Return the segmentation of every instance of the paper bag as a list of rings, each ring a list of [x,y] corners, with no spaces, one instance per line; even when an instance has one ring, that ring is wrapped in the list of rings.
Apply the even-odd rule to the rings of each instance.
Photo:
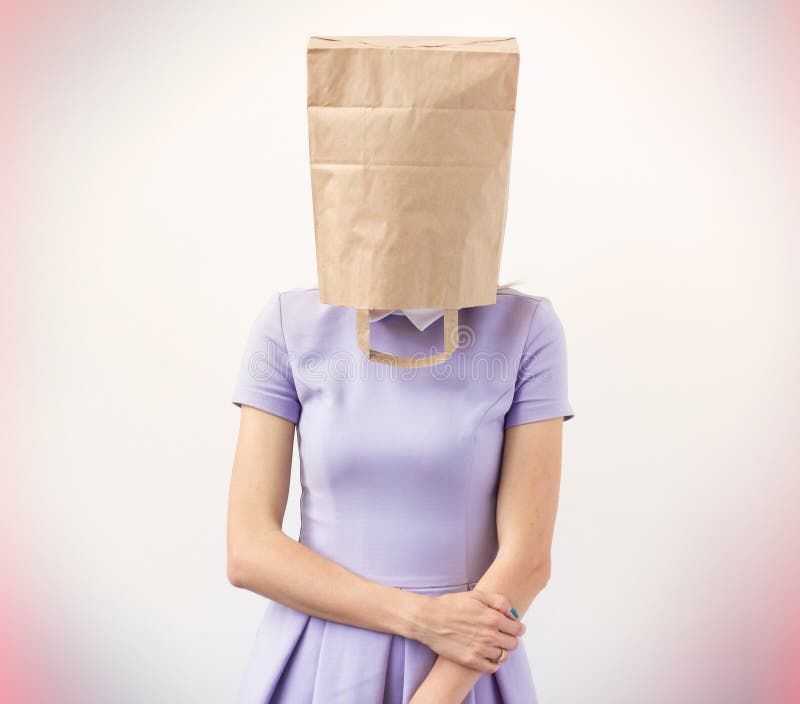
[[[307,56],[309,149],[320,302],[357,308],[358,346],[374,360],[406,366],[423,366],[447,359],[454,350],[458,308],[495,303],[506,214],[519,59],[515,38],[378,36],[372,37],[314,37],[309,38]],[[445,352],[422,359],[397,357],[369,350],[369,309],[445,308]]]

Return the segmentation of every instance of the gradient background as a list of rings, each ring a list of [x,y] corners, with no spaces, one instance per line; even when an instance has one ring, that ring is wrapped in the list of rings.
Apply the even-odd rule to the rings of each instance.
[[[229,398],[248,328],[270,292],[316,281],[305,108],[305,45],[309,34],[515,35],[520,42],[521,72],[502,280],[524,278],[523,290],[552,298],[568,334],[573,421],[565,427],[564,473],[551,582],[526,615],[526,638],[541,704],[787,704],[800,702],[800,469],[797,281],[800,223],[800,15],[794,2],[460,2],[399,4],[384,2],[0,2],[0,207],[3,346],[0,620],[0,698],[3,702],[232,703],[265,600],[227,584],[225,566],[225,505],[239,415]],[[284,528],[298,537],[297,475]]]

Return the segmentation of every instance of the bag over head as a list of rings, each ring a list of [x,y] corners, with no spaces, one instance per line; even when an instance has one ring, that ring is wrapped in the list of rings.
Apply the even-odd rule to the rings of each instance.
[[[450,358],[456,346],[458,308],[495,304],[506,214],[519,59],[515,38],[374,36],[370,37],[314,37],[310,38],[307,50],[307,70],[309,149],[320,302],[356,308],[358,345],[370,359],[402,366],[427,366]],[[428,357],[399,357],[369,349],[369,309],[432,308],[445,309],[445,351]]]

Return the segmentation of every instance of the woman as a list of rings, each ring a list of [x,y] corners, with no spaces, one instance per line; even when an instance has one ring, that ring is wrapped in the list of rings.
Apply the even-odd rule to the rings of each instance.
[[[269,598],[239,693],[239,704],[536,704],[536,694],[521,635],[526,631],[521,619],[548,580],[559,485],[563,421],[574,417],[567,395],[566,341],[563,328],[550,300],[501,287],[495,304],[460,309],[460,346],[447,362],[416,369],[399,369],[368,360],[355,345],[353,308],[321,304],[317,287],[283,292],[270,297],[251,329],[232,399],[241,409],[241,424],[231,480],[228,522],[228,576],[232,584]],[[371,324],[374,347],[399,355],[427,354],[442,344],[443,324],[440,310],[420,322],[419,311],[386,311]],[[295,429],[298,433],[302,526],[298,542],[282,533]]]

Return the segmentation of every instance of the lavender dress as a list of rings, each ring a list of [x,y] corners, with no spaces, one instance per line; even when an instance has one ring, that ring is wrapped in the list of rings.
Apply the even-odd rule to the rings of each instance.
[[[300,542],[365,578],[429,596],[472,589],[493,560],[498,547],[495,512],[504,429],[514,425],[574,415],[567,395],[566,338],[550,299],[499,289],[496,304],[460,309],[460,346],[449,361],[427,368],[402,369],[367,360],[356,345],[354,309],[320,304],[317,287],[273,294],[251,328],[232,400],[281,416],[297,424],[302,492]],[[435,662],[437,655],[424,644],[397,635],[358,628],[310,616],[268,600],[241,683],[237,704],[406,704]],[[495,674],[482,674],[464,704],[536,704],[537,698],[523,640]],[[371,325],[371,347],[400,355],[427,354],[442,348],[442,317],[420,331],[403,315],[389,315]]]

